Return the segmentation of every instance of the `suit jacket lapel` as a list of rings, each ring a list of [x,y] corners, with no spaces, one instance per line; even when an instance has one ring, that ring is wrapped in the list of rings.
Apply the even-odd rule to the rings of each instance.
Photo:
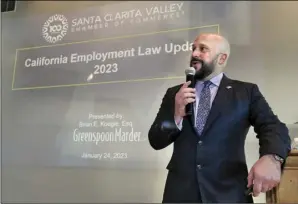
[[[216,95],[212,104],[212,106],[210,112],[203,130],[202,135],[206,134],[206,133],[208,130],[219,116],[220,116],[226,105],[228,101],[229,92],[233,91],[231,86],[231,88],[229,88],[229,84],[230,86],[232,82],[232,80],[231,80],[224,75],[223,76]]]

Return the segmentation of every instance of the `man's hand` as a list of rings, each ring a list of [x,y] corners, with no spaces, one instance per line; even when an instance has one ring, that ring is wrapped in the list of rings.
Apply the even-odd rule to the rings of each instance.
[[[183,84],[183,85],[177,93],[175,97],[175,120],[177,124],[180,123],[180,122],[185,115],[185,106],[189,103],[191,103],[195,101],[195,97],[196,97],[194,88],[188,88],[191,82],[189,81]]]
[[[275,159],[273,155],[265,155],[260,158],[253,166],[249,173],[248,178],[248,183],[247,187],[249,187],[253,184],[253,195],[254,197],[258,196],[261,192],[265,193],[278,185],[280,181],[281,175],[281,163]]]

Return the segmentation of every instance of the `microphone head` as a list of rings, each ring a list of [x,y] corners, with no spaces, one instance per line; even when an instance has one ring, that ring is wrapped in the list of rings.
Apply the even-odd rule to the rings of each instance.
[[[185,72],[186,75],[195,75],[196,70],[194,69],[196,68],[190,67],[186,69]]]

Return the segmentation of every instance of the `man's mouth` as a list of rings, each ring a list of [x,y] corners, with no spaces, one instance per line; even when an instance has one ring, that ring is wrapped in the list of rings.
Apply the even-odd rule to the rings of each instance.
[[[200,62],[196,60],[193,60],[192,63],[192,65],[194,65]]]
[[[191,65],[198,70],[199,69],[201,68],[202,64],[199,60],[192,60]]]

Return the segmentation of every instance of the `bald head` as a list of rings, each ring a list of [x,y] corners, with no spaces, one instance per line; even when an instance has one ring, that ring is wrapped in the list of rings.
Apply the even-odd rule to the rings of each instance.
[[[222,36],[217,34],[211,33],[203,33],[196,37],[195,42],[194,40],[193,46],[192,61],[198,60],[201,63],[196,63],[196,66],[193,66],[196,68],[199,78],[204,79],[208,79],[214,76],[223,71],[227,63],[230,53],[230,46],[228,41]],[[191,61],[191,67],[193,64]]]
[[[228,59],[230,52],[230,47],[229,43],[226,38],[218,34],[210,33],[204,33],[202,34],[201,34],[195,39],[195,43],[205,43],[205,44],[210,46],[213,50],[212,50],[215,55],[222,54],[226,54]]]

